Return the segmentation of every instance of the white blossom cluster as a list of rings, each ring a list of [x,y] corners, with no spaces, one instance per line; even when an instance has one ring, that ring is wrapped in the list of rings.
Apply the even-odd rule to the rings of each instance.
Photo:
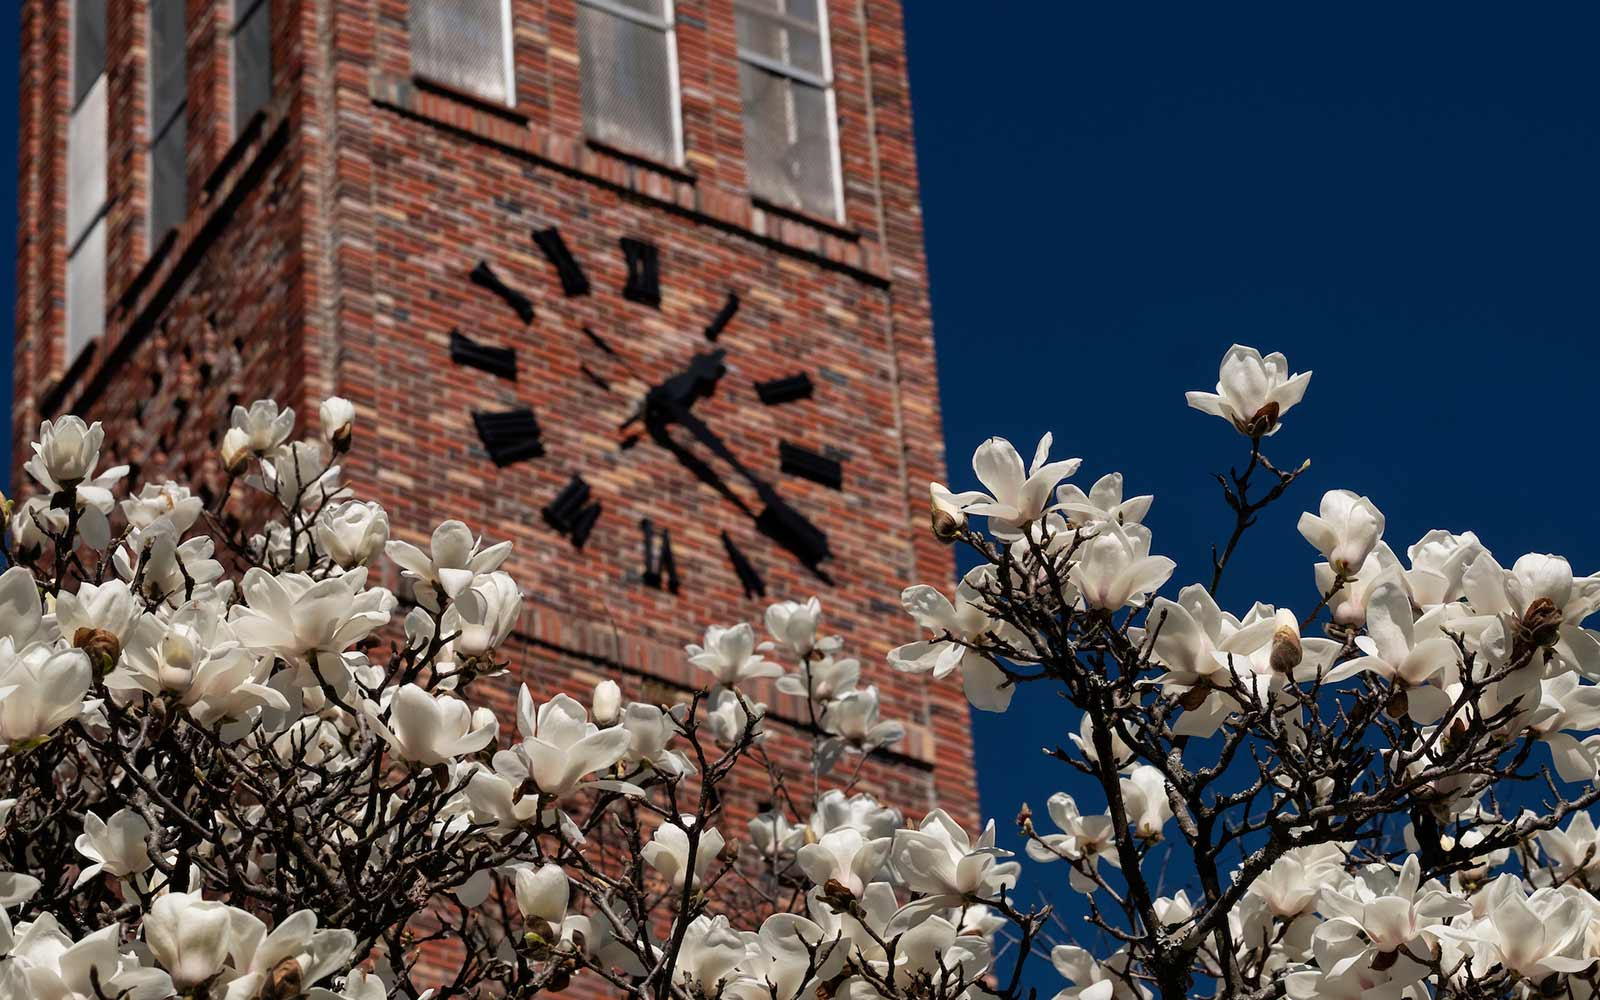
[[[1600,636],[1582,624],[1600,605],[1600,577],[1578,577],[1559,555],[1522,555],[1507,570],[1473,534],[1432,531],[1397,557],[1376,504],[1352,491],[1330,491],[1298,527],[1317,554],[1313,607],[1258,603],[1236,616],[1216,599],[1230,560],[1258,517],[1307,470],[1278,468],[1261,450],[1308,388],[1282,357],[1235,346],[1224,358],[1216,393],[1190,393],[1190,406],[1225,419],[1250,444],[1246,465],[1219,478],[1233,522],[1202,582],[1170,591],[1176,563],[1153,549],[1148,496],[1129,496],[1120,473],[1077,487],[1078,460],[1052,461],[1047,434],[1028,463],[1006,440],[985,441],[972,462],[981,492],[931,485],[932,531],[976,562],[953,589],[912,585],[902,601],[925,637],[892,650],[890,667],[936,680],[956,674],[974,708],[1003,713],[1021,685],[1045,685],[1067,713],[1045,749],[1078,783],[1017,818],[1038,883],[1020,905],[1022,865],[999,847],[993,822],[976,835],[939,807],[913,819],[862,790],[871,757],[904,737],[813,600],[773,604],[761,625],[712,626],[684,652],[702,686],[667,703],[626,700],[618,677],[581,692],[518,690],[514,723],[489,709],[524,596],[504,567],[512,551],[449,519],[422,546],[391,536],[387,512],[345,487],[338,462],[355,440],[356,409],[340,398],[322,404],[319,435],[296,440],[294,413],[267,400],[236,409],[219,449],[227,486],[214,498],[171,482],[130,488],[125,466],[100,470],[103,430],[71,416],[43,423],[25,470],[41,491],[5,508],[7,568],[0,583],[0,1000],[240,1000],[528,997],[585,982],[591,993],[661,1000],[959,1000],[1033,996],[1028,955],[1045,951],[1065,983],[1055,999],[1592,997],[1600,972],[1600,838],[1588,809],[1600,798]],[[797,709],[784,721],[755,698],[773,688]],[[760,813],[740,813],[752,781],[771,790]]]

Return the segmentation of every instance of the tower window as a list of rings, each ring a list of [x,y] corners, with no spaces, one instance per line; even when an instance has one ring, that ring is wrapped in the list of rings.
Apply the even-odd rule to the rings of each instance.
[[[149,0],[149,104],[151,121],[149,223],[151,242],[157,242],[172,228],[182,222],[187,213],[186,142],[187,78],[185,0]]]
[[[509,0],[411,0],[409,10],[412,70],[415,75],[507,106],[515,103]]]
[[[231,33],[233,76],[234,128],[239,129],[270,100],[272,88],[271,35],[271,0],[233,0],[234,22]]]
[[[600,143],[666,163],[679,164],[683,158],[676,44],[671,0],[579,0],[578,19],[582,110],[586,135]]]
[[[835,107],[824,0],[735,0],[745,150],[752,191],[756,196],[780,206],[835,220],[841,218],[840,175]]]
[[[65,354],[68,363],[104,332],[106,247],[105,241],[107,124],[105,26],[105,0],[74,0],[72,7],[71,106],[68,129],[68,192],[66,221],[67,261],[66,333]]]

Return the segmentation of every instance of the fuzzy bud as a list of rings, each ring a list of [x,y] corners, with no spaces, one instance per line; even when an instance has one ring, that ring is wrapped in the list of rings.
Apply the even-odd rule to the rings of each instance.
[[[342,453],[348,450],[352,439],[355,414],[353,404],[341,397],[335,396],[327,399],[322,403],[319,412],[319,420],[324,437],[329,441],[335,453]]]
[[[73,646],[87,653],[97,679],[101,678],[115,666],[121,655],[121,643],[116,635],[106,630],[90,627],[79,627],[73,635]]]
[[[303,971],[297,959],[292,956],[282,960],[270,970],[259,994],[260,1000],[291,1000],[303,996]]]
[[[1286,675],[1291,673],[1302,661],[1303,651],[1297,624],[1293,622],[1293,616],[1284,612],[1279,612],[1280,622],[1273,635],[1270,656],[1270,665],[1274,672]],[[1289,621],[1282,621],[1286,614]]]
[[[233,427],[226,432],[219,447],[220,457],[225,470],[231,475],[238,475],[244,468],[252,454],[249,436],[242,428]]]

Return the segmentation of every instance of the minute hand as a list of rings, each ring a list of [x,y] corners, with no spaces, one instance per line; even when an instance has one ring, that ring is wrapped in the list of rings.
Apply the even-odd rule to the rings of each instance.
[[[762,501],[770,504],[778,497],[774,488],[747,468],[717,434],[687,407],[675,400],[662,402],[662,409],[672,422],[684,426],[698,440],[736,472],[754,489]]]

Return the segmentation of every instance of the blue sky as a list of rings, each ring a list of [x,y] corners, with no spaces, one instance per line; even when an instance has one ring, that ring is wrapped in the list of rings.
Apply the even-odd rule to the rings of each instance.
[[[1387,537],[1399,552],[1430,528],[1473,529],[1505,564],[1527,550],[1565,553],[1580,573],[1600,570],[1593,433],[1600,263],[1600,68],[1589,51],[1600,17],[1574,3],[1529,10],[1471,4],[1352,5],[1316,10],[1300,5],[1033,4],[993,19],[947,17],[938,4],[909,4],[910,57],[948,447],[954,485],[971,488],[970,453],[992,433],[1012,438],[1026,456],[1043,431],[1054,431],[1057,456],[1082,456],[1081,484],[1121,469],[1131,491],[1157,495],[1150,517],[1156,549],[1179,560],[1173,588],[1205,576],[1209,549],[1231,526],[1211,474],[1243,459],[1243,441],[1221,421],[1184,408],[1183,390],[1214,387],[1218,359],[1232,342],[1285,352],[1296,371],[1315,370],[1308,397],[1266,449],[1281,465],[1312,458],[1312,470],[1248,537],[1220,597],[1240,614],[1256,599],[1310,609],[1314,555],[1293,524],[1330,487],[1368,493],[1388,517]],[[1039,746],[1066,738],[1059,703],[1018,697],[1010,714],[977,718],[982,804],[1006,828],[1024,797],[1037,808],[1065,774],[1038,757]]]
[[[1084,457],[1083,485],[1107,470],[1125,471],[1130,489],[1158,496],[1150,518],[1158,550],[1179,559],[1174,586],[1200,579],[1226,513],[1209,475],[1242,458],[1241,440],[1219,421],[1184,408],[1183,390],[1213,387],[1219,357],[1233,341],[1286,352],[1295,370],[1315,370],[1309,394],[1267,451],[1284,464],[1311,457],[1313,469],[1247,538],[1221,599],[1239,613],[1260,597],[1303,610],[1315,603],[1311,553],[1293,523],[1329,487],[1368,493],[1388,515],[1388,538],[1399,551],[1429,528],[1474,529],[1504,563],[1529,550],[1565,553],[1580,573],[1600,570],[1594,425],[1600,226],[1599,9],[1574,3],[1515,8],[1471,3],[1307,5],[999,4],[990,20],[924,0],[907,4],[917,131],[953,483],[972,486],[967,457],[988,434],[1010,436],[1026,454],[1043,431],[1054,431],[1057,454]],[[1032,698],[976,723],[985,808],[1006,830],[1020,800],[1038,805],[1066,777],[1039,757],[1037,747],[1065,739],[1067,715],[1049,698]],[[0,73],[0,220],[14,220],[15,76]],[[5,31],[0,65],[16,66],[14,31]],[[13,268],[0,267],[0,291],[9,303]]]

